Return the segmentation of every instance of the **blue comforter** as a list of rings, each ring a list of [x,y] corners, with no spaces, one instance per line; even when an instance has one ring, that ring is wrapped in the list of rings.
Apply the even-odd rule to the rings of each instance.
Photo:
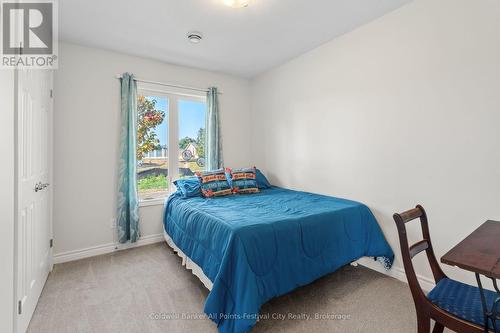
[[[196,263],[213,283],[213,287],[206,300],[205,311],[211,320],[216,322],[221,333],[239,333],[248,332],[255,325],[260,306],[270,299],[307,284],[363,256],[377,257],[389,268],[392,263],[394,255],[371,211],[364,205],[353,201],[274,187],[254,194],[205,199],[201,197],[184,198],[178,193],[172,194],[166,202],[164,220],[165,230],[179,248]]]

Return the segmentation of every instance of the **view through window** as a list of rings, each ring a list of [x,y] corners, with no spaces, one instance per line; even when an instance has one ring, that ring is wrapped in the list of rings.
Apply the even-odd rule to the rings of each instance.
[[[137,177],[139,197],[140,201],[164,198],[170,191],[171,181],[181,177],[194,176],[196,171],[205,170],[205,134],[206,102],[204,97],[187,97],[182,95],[151,93],[147,91],[139,91],[138,102],[137,147]]]

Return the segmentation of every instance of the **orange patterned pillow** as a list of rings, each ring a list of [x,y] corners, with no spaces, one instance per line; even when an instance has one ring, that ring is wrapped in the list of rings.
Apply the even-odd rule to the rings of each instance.
[[[232,194],[232,191],[227,180],[223,169],[213,171],[205,172],[197,172],[196,175],[200,181],[201,187],[201,192],[204,198],[208,198],[212,197],[223,196]]]
[[[242,194],[249,193],[255,193],[259,192],[256,179],[256,167],[251,168],[237,169],[232,170],[230,169],[226,169],[226,172],[229,172],[231,175],[231,185],[234,193],[238,193]]]

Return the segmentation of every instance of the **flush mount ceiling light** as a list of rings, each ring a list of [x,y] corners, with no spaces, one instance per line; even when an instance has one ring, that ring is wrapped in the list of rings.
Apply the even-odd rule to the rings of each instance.
[[[222,0],[222,3],[227,6],[234,8],[240,8],[247,7],[249,4],[250,0]]]
[[[200,43],[203,37],[203,36],[201,32],[194,31],[190,31],[192,32],[188,32],[187,37],[190,42],[194,44],[196,44]]]

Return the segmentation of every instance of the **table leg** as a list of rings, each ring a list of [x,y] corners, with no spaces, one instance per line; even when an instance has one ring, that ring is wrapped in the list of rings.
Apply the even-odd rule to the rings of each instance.
[[[496,292],[498,296],[494,299],[492,311],[492,317],[493,325],[495,332],[500,332],[500,330],[496,325],[497,321],[499,321],[500,323],[500,291],[496,279],[491,277],[492,282]]]
[[[475,273],[480,293],[483,311],[484,317],[484,324],[485,322],[484,333],[488,333],[489,329],[488,326],[488,322],[490,319],[493,325],[494,332],[498,332],[496,324],[497,320],[500,321],[500,311],[499,313],[500,305],[500,291],[496,279],[489,277],[493,282],[494,287],[497,294],[497,296],[494,300],[491,311],[489,310],[484,293],[484,290],[481,282],[480,273]]]

